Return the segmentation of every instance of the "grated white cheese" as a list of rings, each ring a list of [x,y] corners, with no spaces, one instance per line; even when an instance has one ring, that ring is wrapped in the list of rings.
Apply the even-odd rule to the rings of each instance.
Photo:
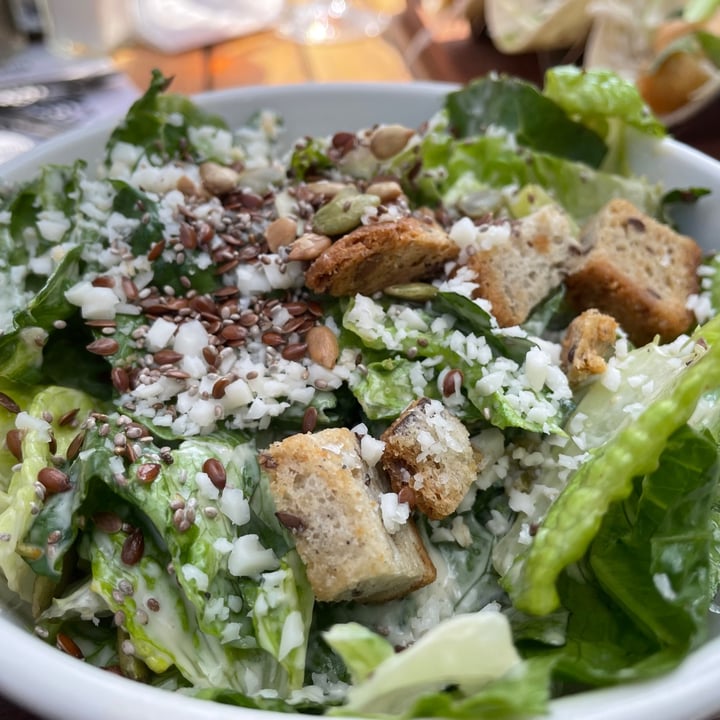
[[[246,576],[256,578],[264,571],[277,569],[280,565],[272,549],[266,548],[262,545],[257,535],[249,534],[237,538],[233,543],[233,548],[228,558],[228,569],[231,574],[237,577]]]
[[[400,503],[397,493],[382,493],[379,498],[382,520],[386,531],[390,534],[394,534],[400,530],[402,526],[406,524],[409,518],[410,510],[408,503]]]
[[[237,488],[225,487],[220,498],[219,507],[222,513],[231,520],[232,523],[238,526],[242,526],[249,522],[250,518],[250,506],[241,489]]]

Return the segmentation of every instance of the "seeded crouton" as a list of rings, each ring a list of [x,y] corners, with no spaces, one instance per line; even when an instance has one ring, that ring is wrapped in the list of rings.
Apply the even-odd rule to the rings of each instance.
[[[571,385],[577,386],[590,377],[605,372],[607,365],[606,360],[612,351],[617,334],[618,325],[614,318],[599,312],[595,309],[589,309],[578,316],[570,323],[562,340],[561,359],[562,368],[567,375]]]
[[[368,466],[362,459],[358,439],[349,429],[325,429],[313,434],[296,434],[272,445],[260,457],[261,464],[268,476],[279,520],[293,531],[298,552],[305,565],[309,580],[318,601],[341,601],[380,602],[400,597],[435,580],[436,571],[411,519],[391,535],[386,529],[381,514],[380,495],[390,491],[386,479],[376,468]]]
[[[357,293],[370,294],[397,283],[405,283],[429,277],[437,273],[447,261],[457,257],[459,249],[443,229],[432,220],[406,217],[392,222],[383,222],[361,226],[336,241],[311,264],[305,275],[306,285],[315,292],[339,296],[353,295]]]
[[[463,423],[444,407],[440,401],[421,398],[410,405],[390,426],[381,437],[385,444],[381,461],[390,479],[393,490],[402,496],[409,493],[412,505],[432,519],[440,519],[454,512],[465,496],[477,476],[477,467],[468,432]]]
[[[474,273],[474,280],[479,286],[475,296],[490,300],[493,314],[501,327],[513,326],[525,321],[533,308],[553,290],[559,286],[568,272],[575,268],[580,256],[587,251],[577,239],[577,232],[570,218],[560,209],[553,205],[546,205],[520,220],[507,223],[507,235],[503,238],[498,230],[498,226],[489,226],[488,231],[493,239],[491,247],[482,250],[483,238],[479,239],[481,249],[468,259],[467,265]]]
[[[616,199],[608,203],[588,224],[581,234],[592,249],[578,269],[569,275],[566,281],[568,299],[577,310],[593,307],[614,317],[636,345],[647,344],[658,334],[663,342],[671,341],[690,327],[694,319],[693,313],[686,307],[688,296],[698,290],[697,268],[701,259],[701,249],[691,238],[681,235],[643,213],[626,200]]]

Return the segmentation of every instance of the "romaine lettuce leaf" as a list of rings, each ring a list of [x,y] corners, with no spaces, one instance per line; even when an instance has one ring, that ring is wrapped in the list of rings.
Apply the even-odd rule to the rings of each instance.
[[[174,578],[165,570],[169,559],[154,542],[151,533],[145,533],[144,556],[137,562],[129,565],[121,559],[125,537],[123,533],[106,533],[96,530],[92,535],[91,552],[93,578],[91,589],[101,596],[129,634],[132,648],[130,653],[141,659],[153,672],[162,673],[174,664],[192,684],[199,687],[224,687],[247,693],[255,690],[258,683],[282,686],[283,682],[269,657],[265,660],[261,650],[250,648],[238,648],[222,643],[218,638],[200,631],[194,607],[185,599]]]
[[[83,465],[115,493],[143,513],[163,540],[172,561],[176,580],[196,614],[198,627],[206,635],[218,638],[225,644],[259,647],[273,657],[283,669],[290,688],[301,687],[304,678],[306,645],[313,604],[313,598],[302,565],[298,562],[291,538],[277,520],[258,469],[253,445],[226,442],[221,438],[195,438],[184,441],[176,449],[164,451],[148,442],[143,443],[137,457],[127,464],[118,457],[113,444],[105,439],[114,437],[122,428],[113,423],[107,431],[90,433],[85,445]],[[222,464],[227,483],[221,490],[215,486],[203,468],[210,457]],[[245,570],[243,555],[262,555]],[[153,476],[151,482],[141,481],[149,467]],[[118,483],[118,475],[127,479]]]
[[[331,711],[331,714],[405,714],[417,699],[452,686],[460,697],[472,697],[491,682],[500,678],[521,665],[522,661],[513,644],[510,627],[505,617],[498,612],[486,611],[470,614],[458,614],[432,629],[409,648],[385,657],[365,680],[353,685],[348,692],[348,701],[342,708]],[[369,645],[365,656],[377,654],[378,640],[367,633],[357,633],[357,644]],[[349,652],[345,643],[332,643],[340,631],[331,629],[325,637],[342,656]],[[348,661],[354,665],[358,650],[352,648],[349,653]]]
[[[460,370],[463,397],[452,405],[458,416],[467,420],[484,420],[501,428],[516,427],[539,432],[559,432],[561,408],[551,402],[550,388],[533,389],[524,378],[522,366],[507,356],[524,357],[523,350],[533,345],[526,337],[505,337],[492,326],[489,315],[471,300],[461,301],[455,293],[443,292],[437,296],[438,305],[417,308],[394,304],[384,305],[359,294],[350,302],[343,316],[343,327],[356,335],[363,346],[386,354],[382,360],[377,352],[371,352],[373,371],[350,386],[370,419],[388,418],[409,395],[437,397],[438,377],[443,367]],[[498,387],[482,384],[485,378],[496,373],[503,375]],[[530,416],[541,406],[541,420]],[[417,358],[418,362],[407,362],[406,357]]]
[[[57,452],[62,456],[77,433],[77,428],[70,424],[62,424],[58,421],[65,413],[77,408],[80,420],[84,419],[96,403],[86,394],[71,389],[51,386],[43,389],[34,396],[24,415],[18,415],[17,424],[22,423],[22,462],[13,473],[7,492],[10,503],[0,515],[0,568],[8,582],[8,586],[26,599],[30,598],[35,575],[24,558],[38,562],[57,552],[52,542],[48,544],[48,533],[56,529],[63,533],[70,522],[71,507],[65,508],[60,519],[61,528],[50,528],[43,522],[44,537],[40,543],[25,542],[31,529],[38,518],[41,509],[70,502],[73,494],[59,493],[53,496],[38,491],[38,472],[47,467],[53,467],[53,457]],[[53,417],[53,424],[42,418],[48,413]]]
[[[554,99],[546,96],[533,84],[513,78],[490,76],[473,81],[461,90],[447,94],[446,103],[451,132],[462,139],[503,129],[520,145],[540,153],[547,154],[573,161],[582,162],[592,167],[599,167],[607,151],[604,141],[595,131],[571,119]]]
[[[171,82],[171,78],[165,78],[160,71],[154,70],[149,88],[131,107],[123,120],[112,133],[106,147],[106,165],[110,167],[112,153],[118,143],[125,143],[144,148],[146,159],[153,164],[164,164],[173,159],[199,161],[208,159],[203,150],[193,143],[191,129],[208,126],[227,131],[227,124],[222,118],[208,113],[184,96],[166,92]]]
[[[591,547],[589,555],[590,565],[603,588],[644,631],[663,645],[689,647],[704,637],[708,609],[714,590],[711,582],[710,551],[713,541],[712,512],[717,493],[719,467],[717,446],[713,440],[699,435],[686,426],[670,437],[655,472],[645,477],[640,486],[627,500],[611,507]]]
[[[577,470],[564,490],[550,508],[527,551],[516,560],[511,575],[504,581],[518,609],[536,614],[552,612],[560,603],[554,583],[562,569],[580,559],[598,532],[602,520],[612,503],[626,499],[632,491],[634,477],[654,471],[670,436],[688,421],[703,393],[720,385],[720,343],[714,343],[699,359],[682,369],[675,382],[657,399],[649,404],[633,422],[622,427]],[[708,339],[715,335],[720,321],[712,320],[706,328]],[[618,397],[617,405],[621,410],[625,407]]]
[[[409,194],[419,203],[437,204],[441,201],[451,206],[469,193],[494,188],[502,189],[532,185],[539,185],[581,225],[612,198],[623,197],[651,215],[656,214],[660,197],[660,188],[642,179],[599,170],[578,162],[516,146],[505,137],[494,135],[477,136],[456,140],[440,129],[424,136],[418,149],[420,164],[416,155],[405,157],[406,166],[398,159],[394,168],[401,176]],[[500,211],[505,208],[501,205],[494,210]]]
[[[614,72],[603,69],[583,69],[570,65],[552,67],[545,73],[543,93],[564,109],[569,116],[596,130],[607,141],[615,131],[611,126],[615,124],[632,127],[646,134],[656,137],[664,137],[667,133],[665,126],[653,115],[634,84],[624,79]]]

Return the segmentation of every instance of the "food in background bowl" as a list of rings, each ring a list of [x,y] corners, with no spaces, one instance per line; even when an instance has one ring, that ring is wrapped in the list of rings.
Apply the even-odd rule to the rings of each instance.
[[[717,168],[697,158],[677,163],[666,141],[636,139],[663,132],[625,85],[567,70],[551,74],[545,96],[524,83],[492,77],[443,98],[446,88],[300,88],[236,93],[231,107],[238,121],[266,107],[293,118],[294,145],[287,171],[274,112],[260,112],[236,134],[180,97],[164,95],[161,77],[113,134],[99,179],[87,178],[83,167],[50,167],[5,202],[3,236],[15,253],[34,241],[32,258],[16,258],[13,280],[27,283],[2,344],[7,454],[1,519],[3,571],[14,590],[34,601],[36,633],[86,661],[47,658],[42,642],[0,623],[3,639],[54,669],[50,677],[83,677],[83,712],[116,712],[104,699],[130,694],[142,705],[170,709],[177,718],[203,712],[189,695],[270,710],[472,714],[499,703],[509,714],[543,712],[553,680],[572,678],[590,686],[669,672],[705,636],[713,580],[711,544],[715,405],[715,319],[694,330],[714,310],[713,259],[695,275],[697,248],[657,219],[672,199],[701,196],[691,185],[718,187]],[[638,242],[655,242],[657,263],[635,269],[701,283],[684,294],[685,335],[633,349],[606,307],[601,326],[592,312],[574,330],[589,326],[590,351],[567,334],[562,371],[560,338],[580,308],[565,308],[563,287],[583,255],[602,250],[597,223],[612,230],[618,196],[634,203],[621,224]],[[501,325],[477,289],[504,256],[499,247],[522,258],[504,272],[528,274],[504,299],[527,301]],[[624,136],[637,156],[683,185],[668,197],[656,184],[622,171]],[[709,204],[701,197],[683,231],[701,239]],[[91,663],[178,693],[161,693],[93,671]],[[655,276],[647,307],[678,308],[674,299],[663,303]],[[25,664],[7,662],[6,689],[22,693],[12,682]],[[341,98],[348,114],[343,130],[332,112]],[[582,696],[551,703],[556,716]],[[538,272],[551,251],[563,259]],[[218,718],[247,712],[216,707]],[[688,250],[682,269],[672,247]],[[628,541],[619,555],[612,544],[619,536]]]
[[[473,26],[485,26],[493,42],[500,51],[511,54],[576,48],[578,52],[584,45],[583,64],[585,68],[609,69],[636,83],[645,101],[666,124],[673,125],[700,111],[717,96],[720,83],[720,11],[715,0],[664,0],[660,2],[601,0],[563,0],[559,2],[523,3],[516,0],[487,0],[483,3],[470,3],[467,7],[467,16]]]
[[[637,84],[643,97],[656,114],[660,115],[667,124],[674,124],[698,112],[716,97],[720,86],[720,11],[715,3],[689,3],[672,1],[654,4],[605,2],[593,4],[594,20],[585,55],[585,67],[609,67]]]

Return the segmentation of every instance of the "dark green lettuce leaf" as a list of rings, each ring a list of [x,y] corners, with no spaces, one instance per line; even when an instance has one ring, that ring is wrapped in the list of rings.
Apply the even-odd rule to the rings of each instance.
[[[166,92],[172,80],[163,76],[159,70],[154,70],[148,90],[131,107],[124,119],[111,135],[106,148],[106,165],[110,163],[109,159],[115,146],[121,142],[144,148],[148,161],[159,164],[163,164],[173,159],[191,160],[198,161],[207,159],[189,138],[188,131],[191,127],[211,126],[221,129],[228,129],[224,120],[203,110],[185,96]]]
[[[657,213],[660,189],[643,179],[597,170],[585,164],[549,154],[516,147],[503,136],[479,136],[456,140],[442,132],[431,132],[423,138],[416,155],[403,158],[403,163],[394,166],[409,194],[416,203],[434,205],[444,201],[451,203],[472,192],[488,188],[522,187],[528,185],[539,185],[581,225],[613,198],[622,196],[652,216]]]
[[[647,476],[629,499],[611,508],[590,550],[590,563],[602,587],[644,631],[664,645],[689,647],[704,636],[707,612],[712,598],[710,552],[713,542],[712,516],[718,477],[718,452],[715,442],[686,427],[676,432],[669,440],[661,458],[658,470]]]
[[[490,128],[503,128],[514,136],[518,144],[541,153],[545,153],[569,160],[582,162],[592,167],[599,167],[607,151],[607,146],[598,134],[584,125],[571,119],[563,108],[553,99],[547,97],[534,85],[516,78],[490,76],[475,81],[464,88],[448,95],[446,105],[452,132],[462,138],[483,134]]]

